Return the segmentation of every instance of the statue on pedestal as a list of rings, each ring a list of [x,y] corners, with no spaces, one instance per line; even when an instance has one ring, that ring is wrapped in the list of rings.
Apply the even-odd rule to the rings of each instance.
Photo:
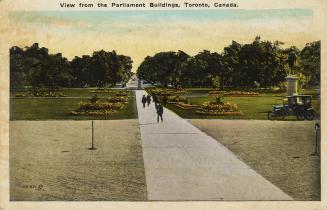
[[[295,74],[295,68],[296,60],[297,60],[296,56],[294,52],[290,52],[288,56],[288,64],[291,70],[290,74],[293,75]]]
[[[290,74],[286,77],[287,83],[287,96],[291,96],[299,94],[298,93],[298,78],[296,75],[295,69],[296,65],[296,60],[297,60],[296,56],[294,52],[290,52],[288,58],[288,64],[290,68]]]

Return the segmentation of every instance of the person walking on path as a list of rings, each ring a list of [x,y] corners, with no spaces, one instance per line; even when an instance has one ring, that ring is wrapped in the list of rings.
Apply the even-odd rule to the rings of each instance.
[[[153,102],[155,103],[155,107],[157,110],[157,105],[159,101],[158,100],[158,96],[154,94],[153,97]]]
[[[145,108],[145,105],[147,101],[147,99],[145,95],[144,94],[141,101],[143,105],[143,108]]]
[[[163,105],[166,106],[167,106],[168,98],[165,94],[162,99]]]
[[[146,100],[147,98],[147,105],[149,108],[149,106],[151,102],[151,96],[149,95],[148,94]]]
[[[157,121],[159,124],[159,116],[161,120],[162,123],[163,121],[163,115],[162,117],[163,113],[163,107],[159,102],[156,109],[157,109]]]

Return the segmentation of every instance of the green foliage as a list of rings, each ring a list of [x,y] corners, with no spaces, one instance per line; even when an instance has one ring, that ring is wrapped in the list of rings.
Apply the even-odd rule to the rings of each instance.
[[[320,74],[321,60],[320,55],[321,49],[321,45],[320,41],[316,41],[316,42],[309,43],[304,47],[300,53],[301,63],[301,70],[303,74],[304,75],[308,77],[307,85],[311,86],[316,86],[320,84]]]
[[[36,43],[31,46],[24,49],[15,46],[10,49],[10,84],[11,88],[22,88],[26,86],[39,87],[45,87],[52,90],[59,87],[77,87],[96,86],[101,87],[109,85],[110,86],[114,86],[117,82],[126,83],[132,75],[132,61],[130,57],[122,55],[118,55],[115,51],[107,52],[103,50],[94,52],[92,56],[84,55],[81,57],[75,57],[72,61],[68,61],[61,53],[55,54],[49,54],[47,48],[41,47]]]
[[[170,84],[176,87],[180,84],[180,82],[182,71],[181,67],[182,63],[186,61],[189,56],[182,51],[174,52],[161,52],[156,54],[152,57],[148,56],[145,59],[138,68],[137,73],[138,77],[151,83],[158,83],[166,87]]]
[[[266,89],[277,86],[281,88],[287,74],[292,73],[301,73],[309,78],[308,83],[311,85],[319,84],[320,76],[320,42],[315,42],[307,44],[301,52],[295,45],[285,49],[282,48],[283,43],[279,41],[272,42],[268,41],[262,41],[258,35],[252,43],[246,44],[241,44],[235,41],[225,48],[221,54],[205,50],[191,57],[181,51],[177,52],[161,52],[154,55],[153,57],[147,56],[138,69],[137,73],[139,77],[154,84],[177,87],[206,87],[224,89],[253,89],[264,88]]]
[[[267,112],[271,110],[273,105],[282,104],[285,94],[277,93],[267,93],[265,94],[261,94],[257,97],[237,96],[224,96],[225,105],[228,101],[231,104],[237,104],[237,110],[241,111],[244,114],[236,116],[229,115],[220,115],[216,113],[208,113],[207,112],[208,116],[200,115],[194,110],[186,110],[175,107],[174,104],[168,104],[167,107],[183,118],[188,119],[199,119],[203,118],[214,119],[254,119],[267,120]],[[212,104],[216,104],[214,99],[211,95],[205,94],[199,94],[198,90],[193,91],[189,90],[187,94],[190,104],[201,106],[206,102]],[[317,113],[320,113],[319,91],[315,89],[307,90],[300,93],[307,95],[312,95],[312,105],[314,109]],[[290,117],[286,120],[297,120],[296,117]]]
[[[128,97],[126,102],[121,102],[125,105],[115,106],[116,108],[120,107],[123,109],[113,110],[117,112],[114,113],[111,111],[102,113],[101,111],[97,112],[94,109],[93,112],[88,112],[88,114],[83,114],[80,112],[75,115],[71,113],[73,109],[76,111],[80,106],[79,102],[81,101],[81,98],[90,97],[89,89],[70,89],[62,89],[63,93],[71,97],[57,98],[50,98],[52,97],[46,99],[32,98],[19,99],[13,98],[10,99],[10,120],[80,120],[88,120],[95,119],[99,120],[122,119],[133,119],[137,118],[136,106],[135,101],[135,97]],[[101,102],[106,102],[117,103],[117,101],[114,102],[108,99],[108,97],[117,98],[113,92],[112,94],[106,93],[99,93],[98,96],[100,98],[98,103]],[[12,92],[13,96],[16,92]]]

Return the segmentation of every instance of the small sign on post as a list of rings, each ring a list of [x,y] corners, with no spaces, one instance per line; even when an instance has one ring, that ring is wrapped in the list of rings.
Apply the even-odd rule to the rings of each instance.
[[[96,150],[96,148],[94,146],[94,122],[92,119],[92,143],[91,148],[88,149],[90,150]]]

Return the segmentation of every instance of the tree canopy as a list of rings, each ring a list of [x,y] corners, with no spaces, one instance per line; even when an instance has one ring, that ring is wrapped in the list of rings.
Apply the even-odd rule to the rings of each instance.
[[[38,87],[45,87],[51,89],[62,87],[83,87],[90,86],[94,87],[113,86],[117,83],[126,83],[132,75],[131,71],[133,62],[130,56],[118,55],[115,51],[109,52],[102,50],[94,52],[91,56],[87,55],[83,55],[82,57],[76,57],[71,61],[64,57],[63,57],[61,53],[55,54],[49,54],[47,48],[40,48],[37,42],[32,45],[23,49],[19,47],[15,46],[10,49],[10,84],[11,88],[19,88],[27,86]]]
[[[281,85],[285,80],[286,75],[292,72],[290,68],[295,69],[297,73],[300,73],[309,78],[309,85],[319,85],[320,76],[320,42],[308,43],[301,51],[294,46],[284,49],[282,47],[283,43],[279,41],[262,41],[258,35],[251,44],[243,44],[233,41],[229,46],[225,47],[221,53],[205,50],[199,53],[194,56],[190,56],[181,51],[175,52],[160,52],[152,56],[147,56],[138,68],[137,72],[138,76],[147,81],[165,86],[171,85],[177,87],[218,87],[222,89],[228,87],[236,89],[241,88],[267,88]],[[290,66],[290,60],[292,55],[300,61],[293,60],[291,65],[297,63],[296,66]]]
[[[233,40],[230,45],[225,47],[221,53],[204,50],[195,55],[191,56],[180,50],[176,52],[172,51],[157,53],[153,56],[147,56],[137,69],[137,76],[151,83],[164,86],[183,87],[213,87],[222,89],[227,88],[265,88],[282,85],[287,74],[292,73],[291,69],[300,75],[302,85],[304,80],[306,86],[316,86],[320,84],[320,41],[309,43],[301,50],[294,46],[282,49],[283,43],[279,41],[263,41],[258,35],[253,42],[246,44],[241,44]],[[117,54],[115,51],[109,52],[102,50],[96,51],[91,55],[77,56],[70,61],[59,53],[51,55],[46,47],[39,47],[38,43],[22,48],[13,45],[10,50],[10,88],[19,88],[28,86],[37,87],[46,87],[51,89],[59,87],[96,87],[113,86],[117,83],[126,83],[131,77],[133,73],[131,71],[133,62],[131,57]]]

